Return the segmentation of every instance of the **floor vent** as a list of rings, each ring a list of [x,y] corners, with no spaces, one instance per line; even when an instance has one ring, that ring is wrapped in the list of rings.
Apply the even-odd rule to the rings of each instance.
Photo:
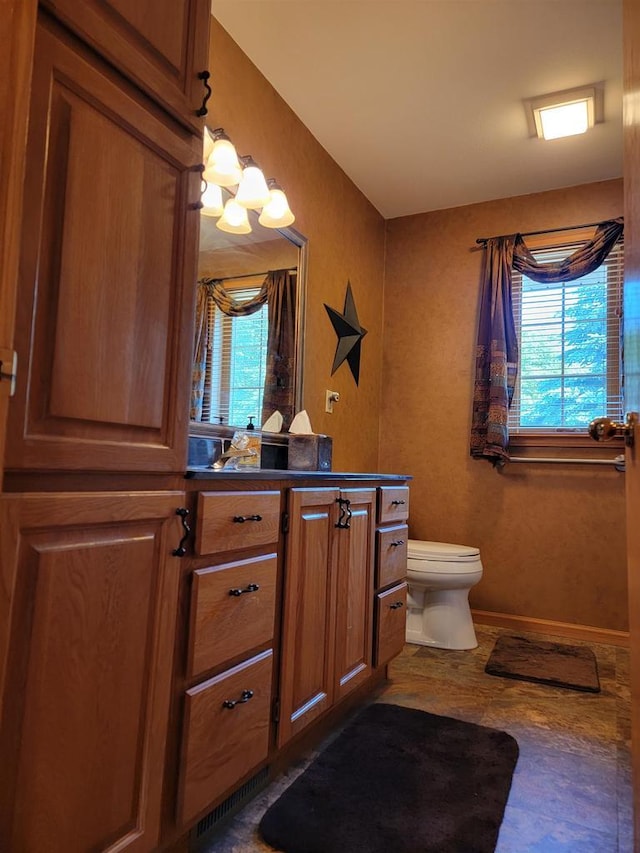
[[[237,812],[262,788],[266,786],[269,774],[269,767],[265,767],[251,778],[197,823],[191,833],[190,844],[190,853],[201,853],[207,848],[207,843],[222,822]]]

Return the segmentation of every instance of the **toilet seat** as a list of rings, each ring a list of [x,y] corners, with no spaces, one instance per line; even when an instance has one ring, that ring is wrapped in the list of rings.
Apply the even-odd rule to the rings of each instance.
[[[408,539],[408,557],[417,560],[445,562],[476,562],[479,558],[479,550],[477,547],[447,543]]]

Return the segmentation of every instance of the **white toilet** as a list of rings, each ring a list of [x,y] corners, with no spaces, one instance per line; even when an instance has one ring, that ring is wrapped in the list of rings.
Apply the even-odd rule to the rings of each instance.
[[[468,601],[470,588],[480,581],[483,571],[479,550],[474,547],[445,543],[409,539],[408,544],[407,577],[408,587],[406,642],[440,648],[463,650],[478,647]]]

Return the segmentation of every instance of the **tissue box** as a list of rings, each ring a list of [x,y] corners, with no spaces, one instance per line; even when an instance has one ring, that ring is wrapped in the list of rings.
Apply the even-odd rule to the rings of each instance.
[[[288,469],[293,470],[324,471],[330,471],[332,462],[332,438],[326,435],[317,434],[301,435],[290,434],[288,448]]]

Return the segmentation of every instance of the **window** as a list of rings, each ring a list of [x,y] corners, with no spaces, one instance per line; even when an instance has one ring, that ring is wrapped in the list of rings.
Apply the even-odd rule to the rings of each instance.
[[[583,433],[593,418],[605,415],[619,421],[622,417],[622,322],[623,244],[618,242],[602,265],[591,273],[573,281],[550,284],[536,282],[513,270],[513,306],[520,353],[520,362],[513,402],[509,412],[509,431],[513,434],[541,433]],[[574,244],[531,251],[540,263],[559,261],[577,249]]]
[[[231,317],[222,312],[211,300],[208,319],[210,332],[207,356],[202,418],[205,422],[245,425],[251,415],[255,423],[258,427],[261,421],[266,365],[268,334],[268,308],[266,304],[254,313],[246,316]],[[243,302],[251,299],[258,294],[260,287],[233,288],[233,295],[236,300]]]

